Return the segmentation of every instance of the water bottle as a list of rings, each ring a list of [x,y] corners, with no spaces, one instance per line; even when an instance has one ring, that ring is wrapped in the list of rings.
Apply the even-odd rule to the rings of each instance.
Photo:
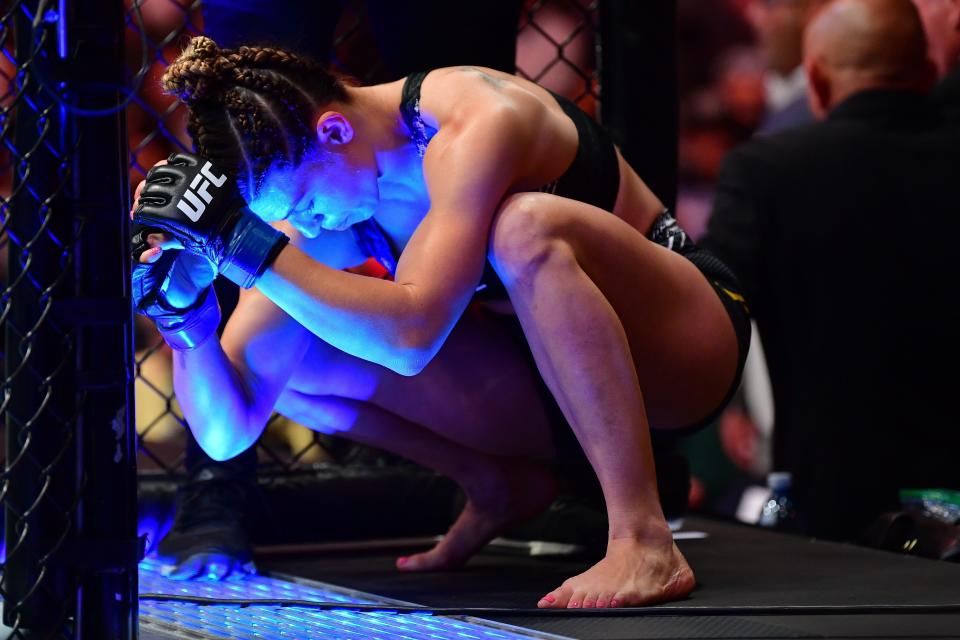
[[[788,532],[797,532],[799,528],[796,507],[791,497],[792,477],[789,472],[771,472],[767,478],[767,486],[770,491],[770,495],[763,505],[758,524],[763,527]]]

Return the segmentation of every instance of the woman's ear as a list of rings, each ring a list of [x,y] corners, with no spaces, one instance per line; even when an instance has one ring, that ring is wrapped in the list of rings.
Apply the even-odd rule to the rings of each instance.
[[[352,125],[344,115],[338,112],[325,112],[318,118],[316,126],[318,140],[322,146],[332,146],[346,144],[352,140],[354,133]]]

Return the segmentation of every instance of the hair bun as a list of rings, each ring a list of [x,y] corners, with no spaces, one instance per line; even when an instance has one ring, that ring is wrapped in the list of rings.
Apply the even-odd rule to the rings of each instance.
[[[185,50],[181,54],[167,69],[162,78],[162,86],[165,91],[175,95],[183,102],[190,103],[210,99],[217,96],[225,82],[232,78],[234,66],[224,51],[208,36],[197,36],[192,39]]]

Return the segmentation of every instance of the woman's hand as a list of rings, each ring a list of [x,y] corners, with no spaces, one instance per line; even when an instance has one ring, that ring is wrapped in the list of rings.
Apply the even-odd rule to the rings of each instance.
[[[150,234],[146,244],[151,247],[142,253],[133,268],[134,292],[134,299],[137,310],[148,315],[147,306],[157,304],[157,298],[162,298],[164,306],[171,309],[186,309],[194,304],[202,292],[211,285],[217,274],[216,268],[207,258],[175,248],[163,248],[164,244],[173,244],[163,239],[159,234]],[[143,305],[149,297],[150,301]]]
[[[133,219],[154,231],[164,232],[176,240],[186,251],[206,257],[215,265],[220,273],[244,288],[250,288],[287,243],[288,237],[261,220],[247,209],[230,174],[206,159],[187,153],[171,154],[166,163],[156,165],[148,173],[145,182],[138,189]]]
[[[158,229],[150,229],[141,225],[134,224],[131,242],[131,256],[135,263],[151,264],[159,260],[162,251],[168,249],[182,249],[183,247],[173,236]],[[144,180],[137,185],[134,194],[133,203],[129,212],[130,219],[134,220],[136,210],[139,204],[140,196],[148,181]],[[168,164],[166,159],[156,162],[154,168]]]
[[[184,350],[194,348],[216,333],[220,318],[219,309],[211,285],[217,274],[216,269],[207,258],[178,249],[163,249],[160,245],[162,238],[146,229],[136,229],[131,241],[132,253],[136,261],[132,273],[132,297],[135,310],[154,320],[161,334],[172,348]]]

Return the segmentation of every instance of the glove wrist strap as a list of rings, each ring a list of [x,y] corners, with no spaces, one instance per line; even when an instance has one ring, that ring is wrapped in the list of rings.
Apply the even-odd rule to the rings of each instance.
[[[219,273],[244,289],[251,288],[266,269],[276,258],[290,240],[286,235],[268,224],[252,213],[244,212],[230,234],[219,268]]]
[[[175,350],[182,351],[188,351],[196,349],[216,334],[221,318],[221,311],[212,285],[203,292],[195,305],[176,318],[163,318],[157,319],[156,324],[162,336],[169,346]]]

